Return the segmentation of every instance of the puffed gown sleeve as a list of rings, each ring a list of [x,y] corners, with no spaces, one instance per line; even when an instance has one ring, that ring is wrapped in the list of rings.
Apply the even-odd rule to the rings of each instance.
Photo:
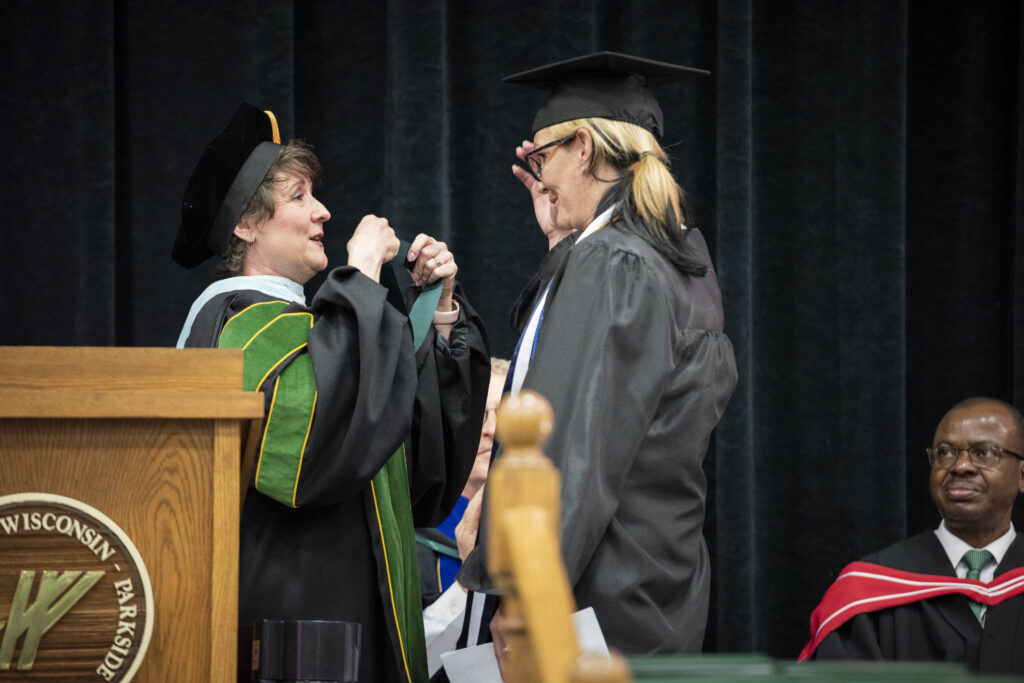
[[[405,440],[414,522],[417,526],[433,526],[444,519],[458,498],[473,463],[482,422],[489,375],[489,357],[483,324],[459,289],[460,316],[447,339],[431,326],[421,347],[414,351],[408,318],[386,302],[386,289],[349,267],[334,270],[311,304],[316,319],[309,337],[309,350],[315,371],[318,399],[307,451],[312,458],[309,471],[299,482],[298,503],[332,502],[360,491]]]
[[[433,527],[443,522],[459,499],[474,463],[482,429],[490,371],[490,357],[483,322],[457,285],[454,297],[459,304],[461,314],[446,338],[432,327],[416,355],[418,378],[408,456],[411,500],[415,525],[419,527]]]

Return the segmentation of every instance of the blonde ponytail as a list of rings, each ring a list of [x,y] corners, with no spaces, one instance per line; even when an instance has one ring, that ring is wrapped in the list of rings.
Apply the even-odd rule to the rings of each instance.
[[[682,212],[683,192],[668,169],[668,161],[663,150],[659,146],[656,151],[645,151],[641,153],[639,159],[629,166],[633,176],[631,187],[634,202],[641,217],[646,221],[665,226],[669,230],[679,229],[678,223],[682,221]]]
[[[614,205],[619,205],[617,226],[622,229],[636,234],[649,243],[686,275],[703,276],[707,270],[706,264],[692,253],[681,227],[685,220],[685,194],[670,172],[668,156],[652,133],[638,125],[602,118],[586,118],[556,124],[550,127],[552,138],[561,138],[571,135],[580,128],[588,128],[594,141],[589,171],[606,165],[618,171],[619,176],[611,178],[595,178],[610,185],[600,202],[596,214]]]

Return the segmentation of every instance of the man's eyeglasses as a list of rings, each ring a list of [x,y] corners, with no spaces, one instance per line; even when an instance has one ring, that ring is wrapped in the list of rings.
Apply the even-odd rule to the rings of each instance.
[[[492,415],[494,416],[496,421],[497,413],[497,407],[490,407],[485,409],[483,419],[483,423],[485,426]]]
[[[1003,454],[1011,455],[1019,459],[1024,459],[1022,455],[995,445],[983,444],[962,448],[958,448],[947,445],[932,447],[926,449],[931,466],[946,469],[952,467],[958,460],[961,452],[966,451],[972,464],[976,467],[984,469],[991,469],[997,467]]]
[[[533,156],[540,152],[551,147],[564,145],[575,139],[575,133],[560,138],[536,148],[524,156],[527,163],[527,168],[536,180],[541,181],[542,165],[541,159]]]

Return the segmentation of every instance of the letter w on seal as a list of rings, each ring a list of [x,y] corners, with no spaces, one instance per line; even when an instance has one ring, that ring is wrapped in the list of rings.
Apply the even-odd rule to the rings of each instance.
[[[17,669],[22,670],[31,669],[34,663],[40,639],[49,630],[107,573],[99,570],[86,572],[84,576],[82,571],[65,571],[58,576],[56,571],[43,571],[35,603],[29,606],[28,602],[36,571],[22,570],[7,622],[0,622],[0,630],[5,629],[0,646],[0,670],[9,670],[17,641],[25,634]]]

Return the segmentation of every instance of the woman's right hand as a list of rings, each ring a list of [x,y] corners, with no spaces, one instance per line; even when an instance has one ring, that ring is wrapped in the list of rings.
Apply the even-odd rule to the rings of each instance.
[[[538,225],[549,241],[549,249],[553,247],[560,239],[570,233],[558,229],[555,223],[555,217],[554,208],[542,184],[523,166],[513,164],[512,168],[513,174],[530,192]],[[516,156],[527,165],[526,156],[535,147],[531,141],[525,140],[516,149]]]
[[[348,265],[353,266],[375,281],[379,282],[381,268],[384,263],[394,258],[400,247],[400,242],[387,219],[370,214],[363,217],[347,244],[348,256]]]

